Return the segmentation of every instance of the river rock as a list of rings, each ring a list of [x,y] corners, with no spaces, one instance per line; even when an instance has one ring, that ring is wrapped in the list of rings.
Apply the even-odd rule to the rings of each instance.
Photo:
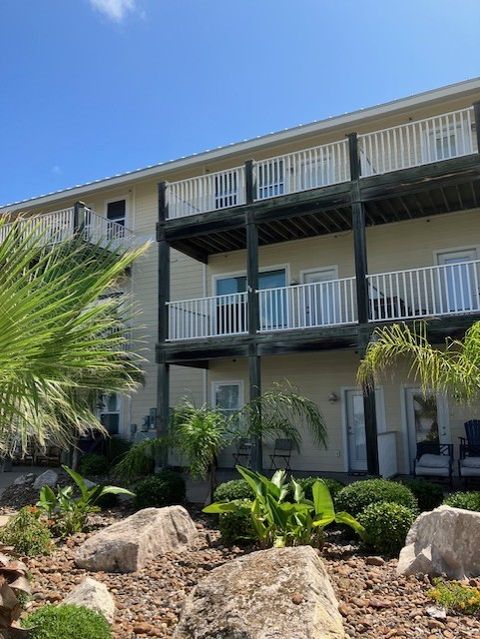
[[[33,485],[34,489],[40,490],[43,486],[48,486],[53,489],[57,484],[58,480],[58,473],[50,468],[37,477]]]
[[[102,530],[88,539],[77,551],[75,561],[78,566],[87,570],[98,571],[130,573],[143,568],[148,560],[168,552],[177,552],[189,546],[197,537],[197,529],[186,509],[181,506],[170,506],[163,508],[149,508],[141,510],[127,518]]]
[[[109,623],[113,623],[116,608],[113,596],[104,584],[90,577],[86,577],[76,588],[70,592],[64,600],[64,604],[69,604],[86,607],[104,616]]]
[[[345,637],[337,601],[324,566],[317,553],[311,546],[292,547],[258,551],[232,561],[212,570],[195,588],[187,599],[179,623],[174,634],[174,639],[234,639],[339,639]]]
[[[407,536],[405,546],[401,551],[397,568],[397,573],[407,575],[418,573],[424,573],[432,576],[445,574],[449,579],[463,579],[467,577],[475,577],[480,575],[480,555],[478,551],[480,536],[480,513],[446,506],[441,506],[432,511],[423,513],[416,519]]]

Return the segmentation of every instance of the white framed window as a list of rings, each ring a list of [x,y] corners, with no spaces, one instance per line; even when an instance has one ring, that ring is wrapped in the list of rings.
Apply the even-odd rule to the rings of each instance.
[[[228,380],[224,381],[212,382],[212,407],[228,415],[232,415],[243,407],[244,403],[244,396],[243,381],[235,381]]]
[[[100,404],[100,421],[110,435],[115,435],[119,434],[120,426],[120,399],[118,393],[110,393],[101,397]]]

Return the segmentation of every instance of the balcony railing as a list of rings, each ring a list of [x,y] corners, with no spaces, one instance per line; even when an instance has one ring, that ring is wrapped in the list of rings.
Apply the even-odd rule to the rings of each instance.
[[[473,313],[480,311],[479,283],[480,260],[469,261],[377,274],[368,276],[370,313],[370,322],[412,319],[433,316],[441,316]]]
[[[92,209],[81,209],[79,219],[75,220],[75,208],[71,207],[50,213],[23,219],[17,227],[20,233],[24,233],[26,238],[31,235],[39,237],[45,245],[49,245],[73,238],[77,234],[81,234],[84,239],[90,243],[97,244],[113,249],[128,248],[134,241],[134,234],[122,225],[97,215]],[[4,239],[13,227],[13,223],[8,223],[0,226],[0,243]]]
[[[462,315],[480,312],[480,259],[458,263],[446,264],[368,275],[369,307],[369,322],[401,321],[437,316]],[[283,287],[259,290],[260,333],[350,325],[358,322],[355,277]],[[179,301],[169,302],[169,340],[173,341],[244,334],[248,332],[248,303],[247,292]]]
[[[478,152],[474,123],[473,107],[358,136],[358,146],[362,178],[464,156]],[[350,165],[347,139],[343,139],[332,143],[258,161],[253,161],[254,199],[258,201],[344,182],[350,180]],[[178,218],[241,205],[246,203],[246,182],[245,167],[236,167],[221,172],[204,175],[168,184],[166,193],[168,208],[168,219]]]

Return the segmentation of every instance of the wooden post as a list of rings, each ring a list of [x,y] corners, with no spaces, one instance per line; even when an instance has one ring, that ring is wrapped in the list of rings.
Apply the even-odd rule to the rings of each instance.
[[[253,344],[252,352],[249,356],[249,402],[258,402],[258,400],[261,395],[261,359],[256,353],[256,348]],[[251,467],[258,472],[263,472],[263,442],[260,434],[252,438]],[[259,416],[261,421],[261,407],[259,407]]]
[[[80,201],[76,201],[74,205],[73,228],[75,236],[78,232],[82,231],[85,225],[85,209],[86,207],[84,203]]]
[[[352,202],[352,222],[354,246],[355,271],[356,279],[356,293],[358,320],[360,324],[364,324],[368,323],[369,315],[369,297],[367,277],[367,260],[364,203],[357,201]]]
[[[480,102],[477,102],[473,104],[474,112],[474,116],[476,125],[476,129],[477,145],[478,152],[480,155]]]
[[[156,428],[158,438],[168,434],[170,415],[169,397],[170,375],[170,366],[165,362],[161,348],[168,337],[168,304],[170,293],[170,245],[166,239],[164,226],[167,215],[166,190],[166,182],[158,184],[158,220],[156,228],[156,235],[158,250],[158,266],[157,270],[158,280],[158,316],[157,339],[158,343],[157,352],[157,421]],[[154,462],[157,469],[166,466],[168,454],[164,449]]]
[[[253,160],[249,160],[245,162],[245,181],[246,199],[246,203],[250,204],[254,202],[254,191],[255,189],[253,171]]]
[[[247,266],[247,289],[248,311],[248,327],[250,335],[255,335],[259,329],[259,301],[258,297],[259,275],[258,238],[258,230],[251,212],[247,212],[246,219]]]
[[[373,381],[367,385],[364,385],[363,390],[364,419],[365,425],[366,448],[367,458],[367,464],[368,474],[372,476],[379,476],[378,444],[377,421],[376,416],[375,391]]]

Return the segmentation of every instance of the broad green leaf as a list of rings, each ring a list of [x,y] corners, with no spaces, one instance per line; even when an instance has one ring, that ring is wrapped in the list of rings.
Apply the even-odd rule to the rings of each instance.
[[[304,491],[301,485],[292,477],[291,482],[292,485],[294,489],[294,498],[295,502],[300,502],[304,499],[305,495],[304,496]]]
[[[325,517],[334,517],[335,514],[333,502],[329,491],[324,481],[322,480],[316,480],[312,487],[312,493],[315,512],[317,515],[321,514]]]
[[[346,512],[342,511],[342,512],[335,514],[335,521],[336,523],[348,525],[350,527],[363,539],[365,534],[365,529],[353,516]]]
[[[242,507],[236,500],[229,502],[216,502],[209,505],[203,508],[201,511],[210,514],[218,514],[226,512],[234,512],[242,509],[246,509],[246,504]]]
[[[74,481],[78,487],[81,493],[83,499],[88,495],[88,489],[85,482],[84,478],[77,472],[65,465],[62,465],[62,467],[70,476]]]

